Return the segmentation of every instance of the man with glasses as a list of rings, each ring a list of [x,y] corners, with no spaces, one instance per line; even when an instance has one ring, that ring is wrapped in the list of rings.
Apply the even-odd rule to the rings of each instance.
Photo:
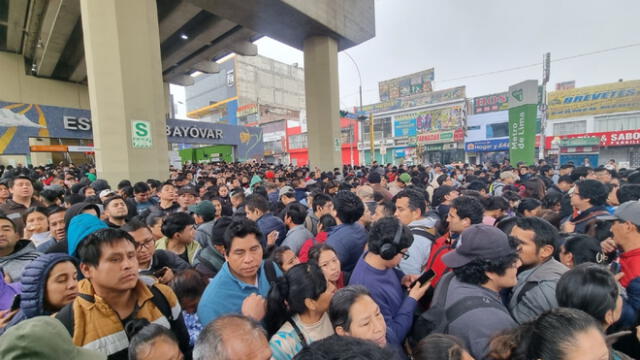
[[[571,195],[571,204],[578,212],[565,220],[562,226],[564,232],[572,232],[586,234],[591,231],[595,231],[593,228],[598,216],[603,216],[609,214],[606,208],[606,201],[608,196],[608,192],[604,184],[596,180],[588,179],[577,181]]]
[[[404,339],[411,328],[413,321],[413,313],[417,305],[417,301],[423,297],[429,287],[429,283],[425,284],[413,283],[420,275],[406,275],[396,268],[402,260],[409,257],[408,251],[414,240],[410,229],[402,224],[398,219],[391,217],[385,217],[374,223],[369,233],[368,250],[359,259],[350,278],[349,285],[363,285],[368,289],[373,299],[378,305],[388,327],[388,331],[392,331],[396,338]],[[405,288],[410,289],[407,295]]]
[[[151,231],[146,224],[137,219],[133,219],[121,228],[132,236],[136,244],[136,256],[138,260],[140,278],[150,285],[157,279],[160,283],[167,284],[172,280],[177,272],[190,268],[189,264],[172,252],[164,250],[155,250],[155,240]]]

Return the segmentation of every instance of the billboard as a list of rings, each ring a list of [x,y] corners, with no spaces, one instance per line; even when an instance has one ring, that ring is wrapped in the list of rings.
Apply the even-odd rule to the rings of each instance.
[[[477,114],[507,110],[508,110],[509,106],[508,101],[508,95],[506,91],[502,93],[494,94],[483,96],[473,98],[473,113]]]
[[[431,92],[432,90],[432,82],[434,79],[434,69],[432,68],[427,70],[384,81],[379,82],[379,90],[380,100],[383,102],[400,97],[404,97],[417,94]]]
[[[394,117],[394,137],[416,136],[416,117],[411,114],[406,115],[402,115]]]
[[[362,111],[366,113],[378,113],[395,110],[430,105],[455,100],[465,100],[465,87],[463,86],[458,87],[414,95],[404,98],[399,98],[374,104],[364,105]],[[358,113],[360,111],[359,107],[354,107],[354,113]]]
[[[537,106],[538,101],[537,80],[528,80],[509,87],[509,129],[510,159],[513,164],[523,161],[527,164],[533,164],[535,157],[536,124]]]
[[[630,111],[640,110],[640,80],[634,80],[580,88],[550,92],[548,96],[548,111],[549,119],[565,118],[584,115],[591,115]]]

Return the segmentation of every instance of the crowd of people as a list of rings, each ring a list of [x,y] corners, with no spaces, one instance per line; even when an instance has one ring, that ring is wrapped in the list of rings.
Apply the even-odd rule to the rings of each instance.
[[[598,168],[566,164],[555,168],[541,159],[536,165],[503,163],[399,166],[386,165],[346,166],[328,171],[312,168],[266,164],[262,162],[191,164],[170,171],[169,179],[122,180],[113,188],[89,165],[58,164],[45,167],[0,167],[0,359],[193,359],[204,360],[263,359],[386,359],[445,360],[493,359],[598,360],[640,358],[637,329],[640,324],[640,169],[619,169],[613,160]]]

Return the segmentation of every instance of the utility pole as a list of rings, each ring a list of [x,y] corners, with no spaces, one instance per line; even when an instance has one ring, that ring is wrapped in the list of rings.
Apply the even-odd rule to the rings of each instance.
[[[549,80],[550,74],[550,52],[548,52],[543,55],[543,67],[542,90],[542,97],[540,106],[541,114],[540,144],[539,147],[539,159],[541,160],[545,158],[544,154],[546,142],[545,131],[546,127],[547,109],[547,91],[546,86]]]
[[[369,114],[370,130],[370,144],[371,162],[372,164],[374,160],[375,162],[375,155],[374,136],[374,118],[372,113]]]

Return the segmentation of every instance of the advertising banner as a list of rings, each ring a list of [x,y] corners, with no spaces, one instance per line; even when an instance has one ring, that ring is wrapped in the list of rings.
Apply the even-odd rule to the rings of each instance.
[[[478,97],[473,98],[473,113],[477,114],[507,110],[508,110],[509,106],[508,100],[508,96],[507,91],[503,93],[494,94]]]
[[[555,144],[556,148],[560,144],[560,140],[576,138],[595,137],[600,139],[599,147],[608,147],[627,146],[640,145],[640,129],[636,129],[634,130],[630,130],[610,132],[597,132],[581,134],[575,134],[559,136],[552,136],[546,137],[546,148],[552,148]]]
[[[508,137],[503,139],[496,139],[480,141],[470,142],[465,143],[465,151],[470,152],[483,152],[504,151],[509,150],[509,141]]]
[[[634,80],[580,88],[574,89],[550,92],[548,96],[549,113],[549,119],[564,118],[585,115],[591,115],[630,111],[640,110],[640,80]]]
[[[414,95],[409,97],[392,99],[388,101],[363,106],[362,111],[366,113],[377,113],[395,110],[435,104],[455,100],[465,100],[465,87],[463,86],[453,88]],[[354,113],[360,112],[360,107],[354,107]]]
[[[395,98],[408,96],[421,93],[432,92],[432,82],[434,79],[434,69],[432,68],[427,70],[384,81],[379,82],[379,90],[380,100],[384,102]]]
[[[394,137],[416,136],[416,117],[412,116],[402,115],[395,117],[394,123]]]
[[[464,141],[464,131],[461,129],[454,130],[437,132],[419,134],[417,137],[417,142],[424,144],[432,144]]]
[[[535,157],[536,121],[538,99],[537,98],[537,80],[528,80],[509,87],[509,132],[510,158],[511,162],[515,164],[522,161],[528,164],[533,164]]]

